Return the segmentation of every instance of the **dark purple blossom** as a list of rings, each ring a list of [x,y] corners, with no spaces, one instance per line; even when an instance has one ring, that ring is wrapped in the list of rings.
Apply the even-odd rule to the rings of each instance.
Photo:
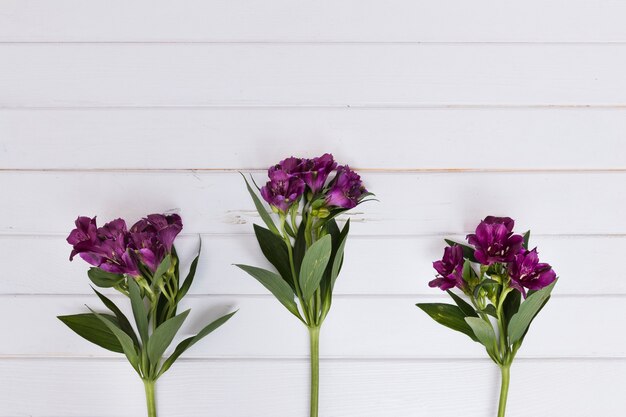
[[[180,216],[176,214],[167,215],[157,214],[151,214],[135,223],[130,230],[131,246],[141,262],[153,272],[155,272],[158,266],[163,260],[167,254],[171,253],[174,240],[182,229],[182,220]]]
[[[510,218],[506,217],[501,217],[487,216],[477,227],[475,233],[467,236],[468,242],[475,247],[475,257],[481,264],[488,265],[499,262],[511,262],[523,247],[523,237],[520,235],[513,234],[514,221]]]
[[[139,275],[137,263],[131,255],[128,247],[129,239],[126,223],[121,219],[114,220],[97,229],[96,218],[80,217],[76,221],[76,229],[72,230],[67,240],[73,247],[70,260],[77,254],[84,260],[90,264],[108,272],[119,274]]]
[[[525,289],[534,290],[539,290],[549,285],[556,280],[556,274],[549,264],[545,263],[540,263],[536,248],[530,251],[523,250],[515,256],[513,261],[509,263],[508,270],[510,278],[510,286],[518,290],[526,297],[526,293]]]
[[[306,166],[308,163],[308,159],[297,158],[292,156],[281,161],[277,164],[269,168],[268,173],[268,177],[272,178],[273,173],[278,171],[282,171],[288,174],[298,176],[307,169]]]
[[[312,159],[304,160],[303,167],[304,169],[300,172],[299,176],[307,185],[313,194],[315,194],[322,190],[330,173],[338,166],[331,154],[326,153],[319,157],[316,157]]]
[[[336,176],[331,183],[330,189],[326,198],[326,205],[350,209],[358,205],[364,193],[368,193],[362,183],[360,176],[346,165],[346,166],[338,166]]]
[[[440,260],[433,262],[433,266],[437,273],[437,278],[429,282],[429,287],[438,287],[443,291],[456,287],[463,288],[464,284],[462,274],[464,262],[462,246],[454,245],[445,248],[442,260]]]
[[[270,168],[269,176],[270,180],[260,190],[262,197],[273,207],[284,213],[288,211],[289,209],[300,197],[304,193],[305,185],[304,181],[297,176],[282,170],[274,169]]]

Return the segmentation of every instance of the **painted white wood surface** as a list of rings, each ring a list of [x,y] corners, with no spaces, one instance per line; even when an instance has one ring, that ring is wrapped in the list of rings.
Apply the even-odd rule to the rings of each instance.
[[[144,44],[124,44],[0,44],[0,61],[4,67],[0,79],[0,107],[215,106],[412,106],[485,105],[546,106],[625,105],[626,44],[579,45],[549,44],[439,44]]]
[[[77,214],[134,219],[149,212],[180,210],[186,226],[178,245],[186,263],[193,257],[199,233],[204,243],[198,278],[185,306],[193,308],[185,333],[223,312],[241,308],[232,321],[192,349],[159,383],[159,403],[162,416],[305,417],[308,387],[306,331],[259,285],[231,263],[264,264],[250,228],[258,219],[237,171],[251,172],[261,181],[263,168],[290,154],[310,155],[328,151],[362,171],[366,184],[382,200],[355,209],[346,262],[322,339],[322,417],[482,417],[495,414],[497,371],[477,344],[434,323],[413,305],[417,302],[446,300],[443,294],[425,285],[432,277],[431,262],[440,256],[443,236],[463,237],[486,214],[510,215],[518,220],[518,230],[533,229],[533,242],[562,277],[554,297],[531,330],[514,368],[509,417],[623,417],[626,407],[625,283],[619,267],[626,247],[626,117],[626,53],[625,2],[617,1],[550,0],[525,2],[369,0],[154,1],[5,0],[0,13],[0,318],[0,417],[135,417],[144,413],[141,385],[124,360],[81,340],[56,320],[55,315],[84,311],[83,304],[100,305],[90,292],[83,262],[69,263],[65,238]]]
[[[0,41],[54,42],[107,42],[136,41],[140,42],[203,41],[238,42],[244,41],[265,42],[337,42],[613,42],[626,40],[623,17],[626,13],[626,4],[617,0],[530,0],[522,2],[489,0],[462,1],[442,0],[435,2],[424,0],[389,0],[382,2],[374,0],[275,0],[268,2],[257,0],[187,0],[175,3],[165,0],[102,0],[86,2],[79,0],[3,0],[0,18]]]
[[[0,151],[0,167],[17,169],[238,169],[265,168],[267,163],[291,152],[324,153],[331,144],[336,157],[360,168],[391,170],[459,169],[482,170],[626,169],[623,143],[626,130],[626,110],[622,108],[581,109],[577,108],[475,108],[453,109],[403,108],[247,108],[168,108],[0,110],[0,125],[4,128]],[[519,144],[504,158],[502,152],[502,143]],[[100,157],[112,149],[122,149],[112,158]],[[176,143],[175,152],[162,151],[171,146],[172,140]],[[563,151],[563,145],[575,147],[575,151]]]
[[[498,369],[486,360],[385,361],[377,360],[325,360],[321,365],[320,415],[330,416],[405,417],[421,416],[440,417],[456,416],[481,417],[495,415]],[[191,417],[220,416],[247,417],[304,416],[308,412],[306,403],[308,374],[306,360],[218,360],[177,362],[157,385],[161,415],[175,417]],[[0,390],[0,399],[6,416],[136,417],[144,414],[143,387],[128,364],[121,360],[86,359],[49,360],[9,360],[0,361],[0,373],[13,376],[10,383]],[[626,383],[626,364],[624,360],[520,360],[512,367],[512,384],[507,415],[512,417],[555,416],[589,417],[599,415],[617,417],[626,406],[623,387]],[[23,413],[28,402],[28,414]],[[24,392],[30,396],[24,400]]]

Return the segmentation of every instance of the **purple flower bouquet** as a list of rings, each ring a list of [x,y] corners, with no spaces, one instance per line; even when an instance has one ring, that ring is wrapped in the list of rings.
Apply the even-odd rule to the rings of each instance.
[[[445,248],[443,258],[432,263],[438,275],[429,283],[429,287],[438,287],[449,294],[456,304],[432,303],[416,304],[438,323],[465,334],[484,346],[490,358],[500,367],[502,379],[498,413],[498,417],[504,417],[509,387],[511,365],[533,320],[549,300],[551,292],[557,280],[556,274],[548,263],[540,263],[536,248],[529,250],[530,231],[522,235],[513,233],[514,221],[507,217],[487,216],[477,227],[475,233],[467,236],[468,245],[446,240],[449,246]],[[464,297],[452,292],[456,287]]]
[[[179,262],[173,242],[182,229],[182,221],[179,215],[152,214],[136,222],[129,230],[124,219],[116,219],[98,228],[96,224],[96,218],[79,217],[67,240],[73,246],[70,261],[77,255],[94,267],[89,269],[88,276],[94,285],[101,288],[113,288],[129,298],[138,335],[128,319],[110,299],[95,289],[95,293],[111,313],[98,313],[90,309],[90,313],[62,316],[57,317],[81,337],[108,350],[124,354],[144,383],[149,417],[156,417],[155,386],[157,379],[167,371],[182,353],[228,320],[234,313],[226,315],[207,325],[196,335],[180,342],[168,359],[163,356],[191,310],[177,314],[178,305],[188,291],[193,281],[199,258],[199,252],[191,265],[190,270],[184,281],[180,281]]]
[[[246,185],[258,211],[267,228],[254,225],[254,231],[263,254],[274,267],[275,272],[247,265],[237,265],[261,283],[296,317],[308,328],[310,336],[311,358],[311,384],[310,417],[318,417],[319,371],[319,339],[320,329],[331,307],[333,287],[343,264],[343,255],[349,229],[349,220],[341,230],[335,221],[335,217],[365,201],[370,195],[363,186],[359,175],[347,166],[338,166],[331,154],[326,154],[312,159],[288,158],[269,168],[269,182],[258,190],[263,199],[268,203],[276,217],[271,216],[246,179]],[[274,223],[277,216],[278,224]]]

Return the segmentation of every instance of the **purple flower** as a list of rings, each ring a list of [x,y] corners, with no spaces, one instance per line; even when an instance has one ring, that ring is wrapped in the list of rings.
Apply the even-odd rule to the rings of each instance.
[[[511,262],[523,247],[523,236],[513,234],[514,221],[510,218],[506,217],[501,217],[487,216],[477,227],[475,233],[467,236],[468,242],[475,247],[475,257],[481,264],[488,265],[499,262]]]
[[[130,230],[131,247],[137,255],[140,261],[154,273],[158,266],[163,260],[167,254],[171,253],[174,240],[182,229],[182,218],[177,214],[166,215],[158,214],[151,214],[135,223]]]
[[[99,228],[96,225],[96,218],[80,217],[76,220],[76,229],[72,230],[66,241],[73,245],[70,261],[77,253],[84,260],[90,264],[108,272],[119,274],[128,274],[134,276],[140,275],[137,264],[130,254],[128,248],[129,241],[126,223],[121,219],[116,219]]]
[[[463,288],[464,284],[462,274],[464,262],[462,246],[454,245],[445,248],[442,260],[440,260],[433,262],[433,266],[437,273],[437,278],[429,282],[429,287],[438,287],[443,291],[456,287]]]
[[[367,192],[361,181],[360,176],[346,165],[337,167],[337,174],[331,183],[331,187],[326,198],[326,206],[334,206],[349,209],[353,208],[358,205],[363,194]]]
[[[303,164],[303,169],[298,176],[303,180],[310,189],[313,194],[315,194],[322,190],[330,173],[336,168],[337,164],[331,154],[326,153],[319,157],[316,157],[312,159],[305,160]]]
[[[268,176],[271,178],[274,172],[278,171],[282,171],[292,175],[298,175],[306,170],[306,165],[309,160],[300,158],[297,158],[292,156],[281,161],[277,164],[269,168],[268,172]]]
[[[292,175],[283,170],[270,168],[269,174],[270,180],[261,189],[261,196],[273,207],[284,213],[288,211],[289,209],[300,197],[305,191],[305,182],[296,175]]]
[[[510,278],[510,286],[518,290],[526,297],[526,293],[525,288],[532,290],[539,290],[549,285],[556,280],[556,274],[549,264],[545,263],[539,263],[539,258],[536,248],[530,251],[523,250],[515,256],[513,261],[508,265],[508,271]]]

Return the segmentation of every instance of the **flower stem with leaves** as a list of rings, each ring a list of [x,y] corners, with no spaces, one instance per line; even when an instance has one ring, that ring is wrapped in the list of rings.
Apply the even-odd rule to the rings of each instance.
[[[95,293],[107,308],[110,313],[99,313],[89,308],[90,313],[62,316],[57,317],[81,337],[108,350],[118,353],[123,353],[144,383],[148,416],[157,417],[155,389],[156,382],[186,350],[231,318],[234,312],[219,318],[206,326],[196,335],[183,340],[166,359],[165,352],[173,341],[191,310],[177,314],[178,305],[187,293],[194,279],[200,253],[196,256],[184,281],[180,281],[179,260],[172,242],[183,226],[179,216],[151,215],[138,222],[128,231],[124,220],[118,219],[97,229],[95,219],[80,217],[76,222],[76,227],[67,239],[74,246],[72,257],[77,254],[94,266],[87,274],[94,285],[101,288],[113,288],[129,298],[135,324],[134,329],[127,317],[113,301],[92,287]]]
[[[530,231],[523,236],[513,234],[514,221],[509,218],[488,216],[478,226],[475,234],[468,235],[468,245],[446,240],[449,245],[444,251],[443,259],[432,263],[438,275],[429,285],[446,291],[456,304],[432,303],[416,304],[438,323],[465,334],[484,346],[489,357],[499,366],[501,373],[501,388],[497,417],[505,417],[510,381],[510,368],[533,320],[549,300],[551,292],[558,279],[549,264],[539,263],[536,249],[529,250]],[[462,292],[461,296],[452,291],[455,287]]]
[[[338,167],[331,155],[326,154],[318,158],[308,159],[288,158],[269,169],[270,182],[255,191],[245,177],[247,189],[266,228],[255,224],[254,231],[263,254],[274,267],[276,272],[248,265],[237,265],[267,288],[283,306],[308,328],[310,343],[311,382],[310,403],[310,417],[318,417],[319,389],[319,342],[322,325],[331,308],[333,287],[342,267],[345,245],[350,225],[348,220],[341,230],[335,220],[336,216],[364,201],[369,194],[361,184],[360,176],[346,166]],[[257,192],[268,202],[277,218],[278,225],[258,197]],[[334,178],[328,180],[332,171],[336,171]]]

